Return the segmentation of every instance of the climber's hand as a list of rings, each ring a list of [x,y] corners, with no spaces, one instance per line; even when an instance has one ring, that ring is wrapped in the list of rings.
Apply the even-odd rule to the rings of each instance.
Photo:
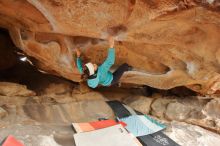
[[[112,36],[111,35],[108,39],[109,44],[110,48],[113,48],[114,46],[114,37]]]
[[[81,53],[79,49],[77,48],[73,49],[75,50],[77,57],[80,57]]]

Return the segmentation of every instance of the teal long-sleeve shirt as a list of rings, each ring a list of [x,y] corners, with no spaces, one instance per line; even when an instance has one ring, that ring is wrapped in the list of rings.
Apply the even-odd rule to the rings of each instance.
[[[100,84],[104,86],[109,86],[111,83],[113,79],[113,76],[111,72],[109,71],[111,67],[115,62],[115,49],[113,48],[109,48],[108,51],[108,55],[106,59],[98,68],[98,69],[97,73],[96,78],[90,79],[87,80],[87,83],[89,87],[94,88],[95,88]],[[77,58],[77,67],[80,73],[82,74],[83,72],[82,62],[80,58]]]

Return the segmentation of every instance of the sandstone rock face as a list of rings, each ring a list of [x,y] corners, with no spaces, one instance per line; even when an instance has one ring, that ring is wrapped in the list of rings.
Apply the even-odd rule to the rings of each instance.
[[[97,121],[98,118],[108,118],[112,119],[113,117],[113,113],[110,107],[103,101],[98,100],[90,101],[73,102],[62,104],[45,105],[39,104],[31,105],[33,104],[27,105],[25,105],[18,110],[23,110],[26,115],[30,118],[37,121],[37,122],[48,123],[54,123],[59,124],[63,123],[80,122],[93,121]]]
[[[128,106],[133,108],[143,113],[147,113],[152,116],[163,121],[169,122],[174,121],[178,121],[187,123],[200,126],[209,130],[213,131],[217,133],[220,133],[220,128],[219,107],[219,103],[218,98],[210,99],[201,99],[200,97],[194,96],[183,97],[167,96],[163,96],[158,94],[154,94],[151,98],[137,95],[131,95],[126,98],[125,97],[122,101],[128,105]],[[107,98],[111,100],[111,97]],[[113,99],[115,100],[115,96]]]
[[[5,111],[1,106],[0,109],[0,119],[6,116],[7,115],[7,111]]]
[[[201,99],[194,96],[188,97],[165,96],[159,93],[155,94],[151,97],[140,96],[140,92],[128,91],[124,89],[109,91],[109,88],[104,88],[110,92],[114,92],[114,96],[113,96],[105,91],[99,91],[99,90],[87,92],[79,93],[82,90],[75,84],[69,84],[65,82],[55,82],[45,86],[45,90],[41,92],[41,95],[35,96],[20,96],[16,95],[12,96],[0,95],[0,139],[4,139],[7,135],[12,134],[27,145],[35,145],[37,146],[43,144],[50,146],[50,144],[53,146],[57,144],[64,145],[74,145],[74,141],[72,136],[74,132],[70,126],[72,122],[83,122],[96,121],[100,118],[114,119],[115,117],[113,112],[105,101],[106,100],[117,100],[117,98],[125,103],[142,112],[148,113],[152,117],[158,117],[157,120],[162,120],[163,123],[168,124],[166,132],[172,139],[182,145],[215,145],[219,143],[219,136],[201,128],[202,127],[220,133],[220,118],[218,113],[219,103],[218,99]],[[175,121],[182,121],[186,123],[172,122]],[[75,91],[71,91],[72,87]],[[76,92],[77,88],[80,91]],[[197,125],[201,127],[194,126],[192,125]]]
[[[90,93],[78,94],[73,94],[72,97],[76,99],[78,101],[89,101],[98,100],[105,101],[105,97],[101,94],[98,92],[88,92]]]
[[[45,90],[42,91],[41,94],[42,95],[41,102],[45,102],[47,100],[48,100],[47,102],[51,102],[66,103],[76,101],[76,99],[72,98],[71,91],[72,93],[73,85],[70,85],[72,84],[65,82],[61,82],[63,83],[52,83],[48,85],[45,89]]]
[[[49,85],[45,90],[43,94],[50,95],[57,95],[66,94],[71,92],[73,87],[72,88],[70,84],[66,84],[62,83],[58,84],[53,83]]]
[[[105,40],[110,34],[116,36],[116,66],[126,61],[136,69],[125,74],[120,81],[126,83],[142,84],[161,89],[168,89],[179,86],[185,86],[195,91],[205,94],[214,94],[220,87],[220,70],[219,66],[220,62],[220,45],[219,41],[220,33],[220,25],[219,2],[216,0],[211,1],[205,0],[158,0],[154,1],[138,0],[125,0],[121,1],[105,0],[80,0],[74,1],[58,0],[22,0],[18,1],[10,0],[0,0],[0,26],[4,28],[8,29],[14,44],[25,52],[29,56],[33,57],[38,61],[34,63],[38,68],[50,73],[62,76],[73,81],[81,81],[79,72],[77,71],[73,54],[74,47],[81,47],[85,61],[90,60],[98,64],[102,63],[106,56],[108,44]]]
[[[137,111],[141,112],[145,114],[149,114],[150,108],[151,108],[150,106],[153,100],[153,98],[149,98],[142,96],[135,96],[137,97],[132,97],[124,101],[125,105],[126,104]]]
[[[172,122],[171,125],[171,131],[169,132],[165,132],[168,136],[178,143],[178,144],[186,146],[190,146],[194,145],[201,146],[212,146],[219,145],[220,140],[220,136],[217,134],[204,129],[200,127],[184,123],[180,122]]]
[[[187,119],[190,116],[188,116],[190,112],[190,108],[180,103],[176,102],[177,103],[169,103],[167,107],[167,109],[165,115],[168,119],[174,120],[178,120],[179,121]]]
[[[215,118],[220,119],[220,111],[219,113],[220,107],[220,100],[218,99],[214,99],[210,101],[205,107],[203,111],[204,114],[208,116],[207,117],[211,118],[212,119],[217,119]]]
[[[220,106],[220,100],[218,99],[215,99],[211,100],[211,101],[207,103],[202,112],[204,112],[202,113],[208,117],[206,118],[212,121],[215,121],[213,122],[214,124],[215,126],[216,124],[216,128],[217,126],[219,130],[220,128],[220,112],[219,114]]]
[[[163,118],[168,104],[176,101],[172,99],[170,99],[159,98],[155,100],[151,105],[152,110],[151,113],[157,117],[162,118]]]
[[[4,82],[0,82],[0,95],[9,96],[34,96],[35,94],[35,92],[27,89],[28,88],[24,85],[16,84],[17,83]]]

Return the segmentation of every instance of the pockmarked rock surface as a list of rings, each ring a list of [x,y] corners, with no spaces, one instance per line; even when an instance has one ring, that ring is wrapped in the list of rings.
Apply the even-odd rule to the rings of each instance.
[[[57,84],[53,83],[52,84],[48,84],[50,85],[44,90],[42,94],[45,95],[59,95],[66,94],[71,92],[73,88],[73,85],[66,83],[61,83]]]
[[[3,139],[7,136],[10,135],[12,135],[26,146],[71,146],[75,146],[73,137],[72,136],[74,133],[70,125],[47,125],[41,124],[35,125],[27,124],[29,125],[14,124],[1,129],[0,130],[0,138]]]
[[[174,103],[169,103],[167,107],[167,109],[165,113],[165,117],[166,115],[167,119],[176,120],[180,121],[183,120],[187,119],[189,116],[189,114],[191,110],[190,108],[180,103],[176,102]]]
[[[155,116],[160,118],[164,118],[164,115],[168,104],[176,101],[174,100],[176,99],[172,99],[166,98],[167,99],[163,98],[160,98],[156,99],[151,105],[151,110],[152,108],[151,113],[151,114],[155,115]]]
[[[69,84],[68,82],[58,83],[54,82],[45,86],[45,90],[41,90],[36,96],[15,96],[0,95],[0,140],[11,134],[26,145],[29,146],[33,145],[40,146],[44,145],[49,146],[70,145],[74,146],[74,141],[73,136],[74,132],[71,126],[71,122],[85,122],[96,121],[100,118],[115,119],[115,116],[112,110],[105,101],[108,100],[118,100],[123,102],[142,112],[149,112],[149,116],[158,120],[167,125],[166,134],[178,143],[182,145],[204,145],[211,146],[219,143],[219,135],[211,132],[212,131],[219,133],[220,129],[218,110],[219,102],[217,98],[209,98],[201,99],[201,97],[191,96],[186,97],[168,96],[157,93],[149,97],[141,96],[141,92],[136,89],[127,91],[127,89],[114,90],[114,96],[108,93],[104,90],[99,91],[85,90],[75,84]],[[174,122],[173,121],[182,121],[186,123]],[[79,91],[87,91],[81,93]],[[188,111],[183,109],[190,109]]]
[[[23,111],[25,115],[32,119],[38,121],[36,122],[47,123],[62,124],[74,122],[79,122],[96,121],[100,118],[103,118],[112,119],[114,115],[111,109],[104,101],[99,100],[93,101],[95,100],[91,101],[86,101],[74,102],[62,104],[54,104],[46,105],[38,104],[32,105],[34,104],[25,105],[21,107],[17,107],[19,111]]]
[[[150,106],[154,99],[152,98],[150,98],[142,96],[136,96],[129,98],[123,101],[125,104],[134,109],[137,111],[141,112],[145,114],[149,114],[151,106],[150,108]]]
[[[7,111],[5,111],[1,106],[0,108],[0,119],[5,117],[6,115],[7,117]]]
[[[220,141],[220,135],[217,134],[209,131],[200,127],[194,125],[188,124],[181,122],[172,122],[170,127],[170,131],[166,131],[165,133],[171,138],[179,144],[181,145],[188,146],[196,145],[197,146],[212,146],[219,145]]]
[[[214,99],[212,100],[204,107],[203,112],[208,118],[214,119],[218,118],[216,119],[220,119],[220,111],[219,113],[220,107],[220,99]]]
[[[106,102],[105,103],[104,98],[100,93],[96,92],[92,92],[81,94],[77,93],[73,94],[71,89],[73,85],[65,83],[58,83],[48,84],[44,91],[41,91],[39,96],[31,96],[27,95],[23,96],[0,96],[0,139],[2,140],[9,135],[13,135],[17,139],[23,143],[28,146],[70,146],[75,146],[73,137],[74,131],[70,125],[74,122],[83,122],[98,121],[99,118],[114,119],[115,117],[113,112]]]
[[[17,84],[18,83],[4,82],[0,82],[0,95],[7,96],[33,96],[37,94],[35,92],[28,89],[27,88],[25,85]]]
[[[208,99],[201,99],[199,95],[199,97],[195,96],[182,97],[170,96],[165,96],[157,94],[158,95],[154,94],[151,98],[142,96],[134,96],[134,95],[123,99],[123,102],[129,106],[143,113],[149,113],[147,114],[163,121],[165,121],[168,123],[175,121],[184,122],[190,124],[197,125],[204,128],[217,133],[220,133],[220,126],[219,109],[219,105],[218,98]]]
[[[74,47],[81,47],[84,61],[89,60],[98,64],[102,63],[106,57],[108,44],[105,40],[110,34],[116,37],[115,49],[116,47],[116,60],[115,65],[117,66],[124,62],[128,63],[134,67],[135,71],[131,71],[126,73],[120,81],[124,83],[128,83],[146,85],[156,88],[163,89],[168,89],[179,86],[185,86],[197,92],[204,94],[212,94],[216,92],[220,89],[220,57],[220,45],[219,41],[220,33],[220,24],[219,1],[215,0],[177,0],[158,0],[154,1],[138,0],[125,0],[121,1],[105,0],[80,0],[74,1],[58,0],[23,0],[19,1],[9,0],[0,0],[0,27],[6,28],[9,32],[14,44],[19,48],[24,51],[26,55],[35,58],[33,62],[38,68],[52,74],[55,74],[77,82],[81,82],[81,77],[76,67],[74,51]]]

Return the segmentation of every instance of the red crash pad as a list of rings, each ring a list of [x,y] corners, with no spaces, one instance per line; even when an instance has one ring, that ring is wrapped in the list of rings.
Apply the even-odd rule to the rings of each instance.
[[[14,138],[13,136],[9,135],[4,142],[2,146],[24,146],[24,144],[23,144]]]

